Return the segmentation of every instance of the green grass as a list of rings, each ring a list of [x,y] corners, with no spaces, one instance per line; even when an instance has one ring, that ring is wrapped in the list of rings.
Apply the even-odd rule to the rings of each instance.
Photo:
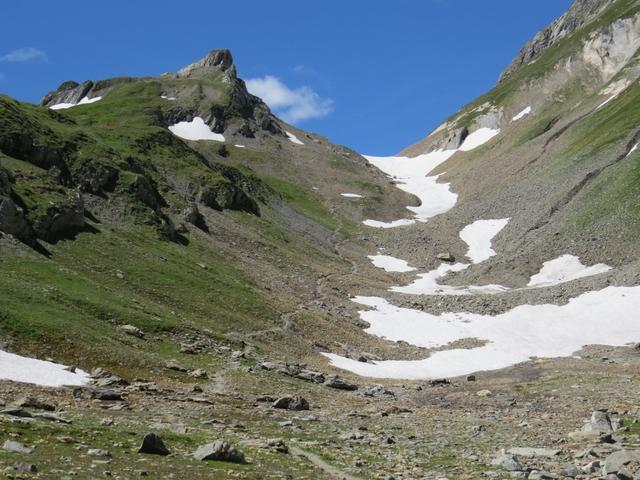
[[[11,336],[24,348],[43,355],[45,348],[63,355],[66,361],[94,365],[136,366],[158,364],[154,342],[139,342],[119,333],[114,327],[124,324],[133,324],[152,334],[167,331],[196,329],[221,334],[246,331],[270,325],[277,317],[274,308],[260,294],[251,280],[229,264],[225,258],[201,240],[193,239],[188,246],[158,241],[153,229],[137,228],[124,231],[98,225],[99,234],[82,233],[73,241],[60,242],[52,258],[5,256],[0,257],[0,296],[3,300],[2,333]],[[208,267],[204,270],[196,263],[203,263]]]

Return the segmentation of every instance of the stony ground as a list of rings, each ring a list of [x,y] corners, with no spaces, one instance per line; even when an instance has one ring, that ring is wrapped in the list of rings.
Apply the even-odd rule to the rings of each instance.
[[[622,452],[640,447],[638,396],[640,355],[634,348],[588,347],[575,358],[533,361],[504,371],[439,382],[385,382],[380,385],[357,378],[335,378],[331,372],[280,363],[275,359],[255,358],[249,346],[244,352],[201,346],[198,353],[182,353],[183,357],[198,356],[203,371],[181,369],[182,357],[169,364],[164,379],[122,379],[107,372],[96,371],[91,387],[50,389],[5,382],[0,387],[0,436],[4,444],[0,456],[4,478],[137,478],[144,475],[153,478],[404,478],[635,478],[624,473],[607,477],[603,473]],[[199,447],[222,439],[244,455],[245,463],[198,460],[192,455]],[[171,453],[167,456],[138,453],[144,435],[156,432]],[[636,459],[625,467],[631,476],[638,463]]]

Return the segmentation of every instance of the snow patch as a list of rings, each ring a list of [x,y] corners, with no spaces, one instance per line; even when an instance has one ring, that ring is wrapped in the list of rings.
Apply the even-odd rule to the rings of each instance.
[[[539,273],[532,276],[527,287],[546,287],[568,282],[577,279],[600,274],[610,271],[611,267],[605,264],[598,264],[588,267],[582,264],[579,257],[571,255],[563,255],[555,259],[545,262]]]
[[[627,157],[634,153],[638,148],[638,144],[634,145],[627,155],[626,157]]]
[[[501,130],[499,129],[495,129],[484,127],[479,129],[468,135],[463,143],[459,148],[460,151],[468,152],[486,143],[499,134]]]
[[[460,233],[460,237],[469,247],[467,257],[475,264],[480,263],[497,254],[492,248],[492,240],[508,223],[510,219],[487,220],[479,220],[465,227]]]
[[[295,135],[287,131],[285,131],[286,134],[288,138],[292,143],[300,145],[304,145],[304,143],[298,139]]]
[[[596,110],[600,109],[616,98],[621,93],[632,83],[626,79],[622,79],[612,83],[603,89],[600,93],[600,95],[609,95],[609,97],[596,108]]]
[[[359,194],[351,193],[341,193],[341,196],[348,198],[363,198],[363,196]]]
[[[355,297],[356,302],[374,308],[360,313],[362,319],[369,323],[368,333],[394,341],[405,341],[414,345],[429,348],[437,348],[465,338],[474,338],[487,342],[484,346],[470,349],[454,349],[435,352],[428,359],[412,361],[386,361],[365,363],[335,355],[325,353],[333,365],[360,375],[379,378],[410,379],[425,379],[461,376],[478,371],[498,370],[538,357],[548,358],[569,357],[586,345],[622,346],[640,340],[640,324],[637,320],[637,312],[640,308],[640,287],[608,287],[599,291],[588,292],[571,300],[565,305],[521,305],[503,314],[494,316],[465,313],[447,313],[436,315],[421,311],[397,307],[383,299],[374,297]]]
[[[241,148],[246,148],[246,146],[244,145],[237,144],[233,146],[236,146],[234,147]]]
[[[441,285],[437,281],[452,272],[458,272],[466,269],[471,265],[462,263],[450,264],[443,263],[436,269],[429,272],[418,275],[418,279],[406,286],[395,286],[390,288],[390,291],[398,293],[414,295],[456,295],[461,296],[481,294],[495,294],[504,292],[510,290],[506,287],[492,284],[481,286],[459,286]]]
[[[519,113],[512,118],[512,122],[515,122],[520,120],[528,115],[532,112],[532,107],[528,106]]]
[[[386,255],[377,255],[373,256],[368,256],[368,257],[376,267],[383,269],[388,272],[399,272],[401,273],[414,271],[417,269],[410,266],[407,261],[390,256]]]
[[[437,150],[411,158],[407,157],[388,157],[364,156],[370,163],[394,179],[398,188],[416,196],[420,199],[420,207],[406,207],[415,214],[414,219],[404,219],[391,222],[384,222],[373,220],[367,220],[362,223],[368,226],[378,228],[394,228],[400,226],[413,225],[416,221],[424,222],[433,217],[447,212],[456,204],[458,195],[450,191],[450,183],[438,183],[439,176],[427,176],[431,171],[454,155],[457,151],[469,151],[487,142],[492,138],[500,133],[499,129],[481,128],[467,136],[459,150]]]
[[[78,370],[74,373],[65,370],[65,366],[54,363],[21,356],[0,350],[0,379],[18,382],[30,383],[50,387],[59,387],[65,385],[73,385],[75,386],[87,384],[89,380],[89,375],[82,370]]]
[[[89,98],[85,96],[77,103],[62,103],[53,105],[48,108],[54,110],[58,110],[70,108],[79,105],[89,104],[97,102],[101,100],[103,96],[92,97],[94,98]]]
[[[175,135],[183,139],[196,141],[201,140],[209,140],[221,142],[225,142],[225,137],[221,134],[212,132],[210,128],[201,117],[194,117],[191,122],[184,121],[168,127],[169,130]]]
[[[161,95],[161,98],[170,101],[176,101],[177,99],[176,97],[164,95]]]
[[[372,220],[366,220],[363,224],[378,228],[393,228],[399,226],[411,225],[416,221],[425,222],[430,218],[448,211],[454,206],[457,200],[457,194],[450,192],[449,183],[438,183],[439,176],[425,176],[430,172],[453,155],[457,150],[439,150],[412,158],[404,157],[384,157],[364,156],[368,161],[379,169],[393,178],[396,182],[396,186],[402,190],[418,197],[421,205],[417,207],[410,206],[406,208],[415,213],[415,219],[403,219],[390,222],[383,222]]]

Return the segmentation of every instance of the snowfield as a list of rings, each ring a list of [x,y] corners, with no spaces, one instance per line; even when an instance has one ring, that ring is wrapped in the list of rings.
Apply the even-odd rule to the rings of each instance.
[[[286,134],[289,140],[293,143],[299,145],[304,145],[304,143],[298,139],[295,135],[287,131],[285,131]]]
[[[445,213],[455,206],[458,195],[450,191],[450,183],[438,183],[439,175],[429,177],[428,174],[459,151],[470,151],[484,144],[500,133],[499,129],[481,128],[467,136],[460,149],[438,150],[411,158],[407,157],[390,157],[364,156],[369,162],[394,179],[398,188],[419,198],[421,206],[415,207],[410,206],[406,208],[414,213],[414,219],[405,219],[388,222],[384,222],[373,220],[366,220],[362,223],[368,226],[376,228],[392,228],[414,224],[416,221],[424,222],[433,217]]]
[[[489,220],[479,220],[467,226],[460,232],[459,236],[469,247],[467,257],[475,264],[480,263],[497,254],[492,248],[492,240],[508,223],[510,219]]]
[[[414,295],[458,295],[495,294],[508,291],[507,287],[492,284],[480,286],[452,286],[439,284],[438,280],[453,272],[457,272],[462,271],[470,267],[470,265],[461,263],[452,264],[442,263],[438,268],[429,272],[418,275],[418,279],[406,286],[395,286],[390,288],[391,292]]]
[[[528,115],[532,112],[532,107],[528,106],[519,113],[512,118],[512,122],[516,122],[520,120]]]
[[[468,135],[464,142],[459,148],[460,151],[468,152],[486,143],[499,134],[501,130],[484,127],[479,129]]]
[[[359,198],[363,198],[363,196],[359,194],[351,193],[341,193],[341,196],[347,198],[353,198],[357,199]]]
[[[391,256],[385,255],[376,255],[374,256],[368,256],[368,257],[376,267],[383,269],[388,272],[399,272],[399,273],[415,271],[417,268],[412,267],[404,260],[399,259]]]
[[[75,106],[94,103],[99,101],[103,98],[100,96],[89,98],[85,96],[77,103],[62,103],[53,105],[48,108],[55,110],[67,109]]]
[[[88,374],[79,369],[74,373],[65,370],[65,366],[50,362],[25,357],[0,350],[0,379],[35,384],[50,387],[58,387],[66,385],[77,386],[86,384],[89,380]]]
[[[577,279],[600,274],[610,271],[611,267],[605,264],[598,264],[588,267],[582,264],[578,257],[571,255],[563,255],[555,259],[545,262],[539,273],[532,276],[527,287],[544,287],[556,285]]]
[[[355,297],[355,301],[374,309],[360,312],[362,319],[369,323],[368,333],[394,341],[405,341],[413,345],[429,348],[441,347],[459,339],[472,338],[487,342],[484,346],[470,349],[457,349],[435,352],[428,359],[412,361],[385,361],[364,363],[337,355],[325,353],[332,365],[360,375],[378,378],[411,379],[424,379],[461,376],[475,372],[505,368],[535,358],[569,357],[586,345],[594,344],[621,346],[640,340],[640,326],[636,312],[640,310],[640,287],[608,287],[599,291],[589,292],[572,299],[565,305],[522,305],[496,317],[461,312],[436,315],[421,311],[397,307],[380,298],[370,297]],[[616,318],[614,323],[606,319]]]
[[[221,134],[212,132],[210,128],[201,117],[194,117],[191,122],[184,121],[168,127],[169,130],[175,135],[181,138],[194,141],[203,140],[208,140],[221,142],[225,142],[225,137]]]

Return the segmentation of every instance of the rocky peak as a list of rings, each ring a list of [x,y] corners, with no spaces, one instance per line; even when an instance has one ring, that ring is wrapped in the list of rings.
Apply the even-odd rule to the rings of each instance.
[[[500,77],[500,82],[504,81],[516,71],[537,57],[545,50],[555,44],[562,39],[574,32],[583,25],[587,23],[607,7],[615,1],[613,0],[574,0],[569,10],[550,25],[536,34],[534,38],[527,43],[512,62],[503,72]]]
[[[204,57],[196,62],[185,67],[177,72],[177,77],[189,77],[195,74],[208,72],[213,69],[217,69],[225,72],[229,71],[235,73],[235,67],[233,64],[233,58],[229,49],[217,49],[210,52]]]

